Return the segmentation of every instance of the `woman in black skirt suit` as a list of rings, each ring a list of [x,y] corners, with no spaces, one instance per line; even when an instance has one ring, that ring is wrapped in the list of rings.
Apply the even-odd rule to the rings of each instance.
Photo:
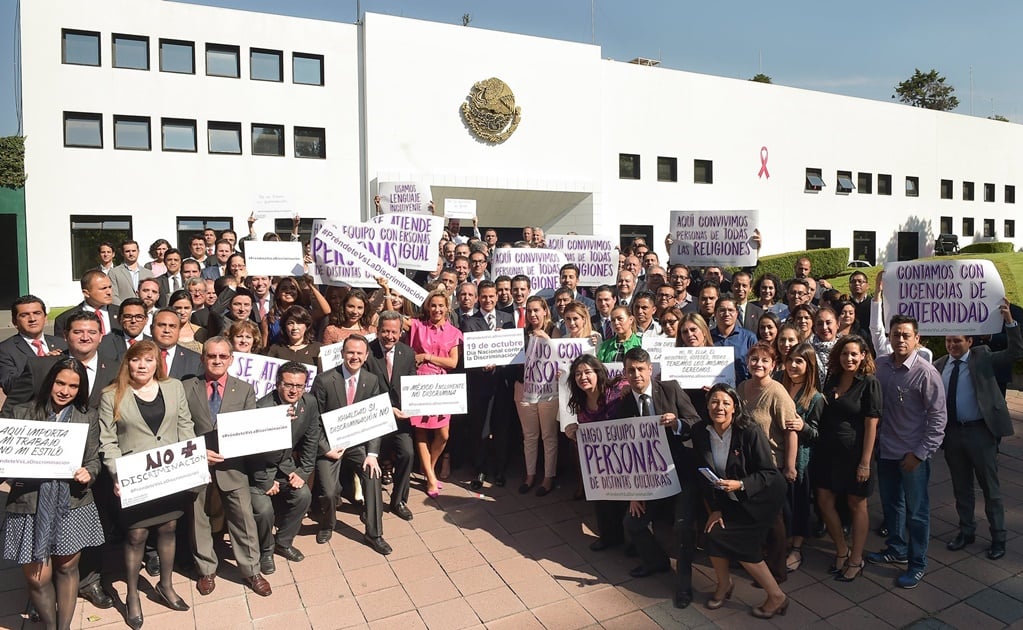
[[[47,630],[68,630],[73,622],[79,586],[78,563],[81,549],[102,544],[104,540],[102,527],[90,488],[99,471],[98,444],[98,427],[94,413],[88,411],[88,377],[85,367],[73,357],[59,360],[49,371],[34,400],[14,408],[13,415],[17,419],[88,424],[89,428],[81,466],[70,479],[12,479],[6,507],[6,519],[2,528],[3,558],[22,565],[31,600]]]
[[[709,516],[705,527],[707,548],[717,579],[717,586],[714,594],[706,604],[707,609],[719,609],[732,595],[734,584],[729,575],[729,560],[737,560],[767,594],[766,602],[750,611],[755,617],[768,619],[777,614],[784,615],[788,606],[788,600],[764,562],[762,550],[769,532],[786,498],[786,482],[774,463],[766,435],[744,409],[736,391],[726,384],[717,384],[710,389],[707,397],[710,422],[697,425],[693,430],[694,449],[702,471],[713,472],[720,479],[704,485]]]
[[[153,341],[143,340],[130,347],[123,358],[117,378],[104,392],[100,406],[100,451],[103,462],[115,481],[114,492],[120,497],[120,487],[117,481],[116,459],[121,456],[171,444],[195,437],[193,424],[182,385],[179,380],[167,378],[157,345]],[[156,549],[163,569],[155,591],[164,604],[174,610],[184,611],[189,608],[173,589],[172,582],[176,525],[191,497],[188,493],[179,493],[122,509],[121,520],[126,530],[125,558],[127,590],[126,603],[126,622],[133,628],[140,628],[143,623],[136,576],[141,565],[145,544],[150,528],[156,528]]]

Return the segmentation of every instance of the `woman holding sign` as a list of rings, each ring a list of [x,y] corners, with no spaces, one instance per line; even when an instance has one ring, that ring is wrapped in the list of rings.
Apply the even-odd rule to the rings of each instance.
[[[73,620],[79,588],[79,559],[82,548],[101,545],[104,541],[103,530],[90,488],[99,471],[99,431],[95,415],[88,410],[88,375],[82,363],[71,357],[59,361],[50,369],[33,401],[14,408],[13,416],[20,419],[52,422],[88,424],[89,430],[81,465],[69,480],[13,479],[7,500],[5,521],[2,531],[4,558],[21,564],[31,601],[47,629],[69,629]]]
[[[127,350],[115,381],[105,389],[100,405],[100,453],[104,464],[115,481],[114,492],[120,497],[120,486],[117,475],[117,457],[169,445],[195,437],[193,424],[183,388],[179,380],[167,378],[157,345],[153,341],[145,340],[136,343]],[[143,619],[139,597],[137,575],[141,566],[145,543],[151,529],[155,528],[157,553],[163,570],[155,590],[159,599],[172,610],[184,611],[190,609],[174,590],[172,582],[176,525],[190,497],[189,493],[178,493],[122,509],[121,520],[127,530],[124,555],[127,588],[126,603],[126,621],[131,628],[142,628]]]
[[[523,484],[518,489],[520,494],[528,493],[536,483],[536,472],[540,441],[543,445],[545,473],[543,481],[535,494],[540,497],[545,496],[552,490],[557,467],[558,436],[559,432],[557,397],[553,400],[541,400],[534,403],[524,402],[524,385],[522,381],[516,381],[514,388],[514,397],[522,429],[526,476]],[[526,322],[525,331],[527,348],[525,356],[529,357],[529,346],[535,338],[549,338],[555,330],[546,301],[537,295],[527,299],[525,307]]]

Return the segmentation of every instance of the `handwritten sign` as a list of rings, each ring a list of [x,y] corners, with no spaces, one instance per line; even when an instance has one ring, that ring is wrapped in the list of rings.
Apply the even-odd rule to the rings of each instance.
[[[524,373],[523,402],[531,403],[557,399],[559,389],[558,378],[558,371],[567,373],[573,360],[583,354],[595,354],[595,349],[590,338],[575,338],[547,339],[539,337],[531,337],[527,346]]]
[[[672,496],[682,491],[664,430],[659,423],[658,416],[579,424],[576,436],[585,491],[587,500],[653,500]]]
[[[16,478],[33,479],[70,479],[81,468],[89,426],[85,423],[79,423],[0,419],[0,479]]]
[[[492,278],[507,274],[510,278],[520,274],[529,276],[531,284],[531,288],[534,293],[546,289],[557,289],[560,285],[560,269],[567,261],[565,255],[560,251],[549,249],[525,248],[499,248],[494,251],[492,259]]]
[[[274,391],[276,386],[277,372],[280,366],[288,362],[284,359],[274,358],[255,354],[236,352],[230,369],[229,374],[252,385],[257,400]],[[306,391],[310,390],[317,373],[316,366],[306,365],[308,373]]]
[[[253,203],[253,217],[257,219],[265,218],[268,215],[280,216],[281,215],[289,216],[294,214],[291,203],[285,195],[278,193],[256,193]]]
[[[669,232],[673,242],[670,248],[670,264],[679,263],[692,266],[752,266],[757,264],[757,250],[753,248],[751,240],[758,225],[758,210],[741,211],[671,211]]]
[[[416,182],[380,182],[378,186],[378,194],[380,198],[381,213],[429,213],[429,204],[432,199],[432,194],[429,187]]]
[[[389,396],[385,393],[332,411],[321,414],[324,431],[332,449],[341,449],[364,443],[370,440],[396,431],[397,427]]]
[[[376,228],[371,246],[364,237],[359,241],[370,251],[387,262],[404,269],[432,271],[436,270],[438,255],[438,247],[444,228],[444,219],[431,214],[415,215],[397,213],[375,216],[371,222]]]
[[[525,358],[524,347],[524,338],[522,330],[514,328],[491,331],[468,332],[463,334],[463,346],[464,368],[471,368],[485,367],[490,365],[503,366],[523,363]]]
[[[663,350],[667,348],[671,348],[675,347],[675,339],[671,337],[667,337],[648,333],[641,336],[641,347],[649,353],[651,358],[651,363],[656,363],[660,362]]]
[[[375,244],[376,235],[368,232],[376,230],[377,226],[364,225],[356,226],[337,226],[324,222],[316,222],[313,244],[313,255],[317,274],[321,282],[335,286],[367,286],[366,277],[372,281],[372,286],[376,286],[375,277],[383,277],[388,280],[390,288],[418,305],[425,301],[428,292],[399,271],[394,265],[384,260],[359,242],[361,238]],[[377,249],[383,252],[387,251],[377,243]]]
[[[244,240],[243,244],[247,274],[251,276],[299,276],[304,274],[304,258],[303,246],[301,242],[293,241],[266,241]]]
[[[203,436],[123,456],[115,460],[120,488],[121,507],[129,507],[179,492],[207,485],[210,481],[209,465],[206,456],[206,446]]]
[[[223,457],[228,458],[266,452],[292,449],[291,419],[288,413],[289,405],[284,405],[233,412],[220,412],[217,417],[217,425],[219,452]]]
[[[468,199],[444,199],[444,217],[455,219],[464,219],[471,220],[477,217],[477,204],[476,200]]]
[[[999,308],[1005,293],[1003,282],[992,261],[978,259],[974,260],[896,262],[886,264],[883,272],[885,311],[889,316],[897,314],[911,316],[917,319],[920,335],[978,335],[1000,333],[1003,323]]]
[[[662,380],[676,380],[683,389],[696,389],[722,382],[735,386],[735,364],[734,347],[683,347],[663,349],[660,360]]]
[[[427,375],[405,376],[401,378],[401,393],[402,411],[411,416],[429,416],[462,414],[467,413],[467,391],[465,374],[448,374],[444,375]]]
[[[580,270],[578,284],[584,286],[595,286],[615,283],[617,273],[618,254],[615,240],[595,236],[575,235],[560,235],[550,234],[545,237],[547,249],[556,250],[564,254],[568,263],[574,263]]]

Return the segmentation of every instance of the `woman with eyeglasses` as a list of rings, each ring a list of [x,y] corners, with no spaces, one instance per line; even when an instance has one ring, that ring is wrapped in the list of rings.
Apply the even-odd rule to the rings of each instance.
[[[662,329],[662,336],[670,338],[677,338],[679,326],[683,316],[681,310],[674,306],[667,309],[661,314],[659,319]]]

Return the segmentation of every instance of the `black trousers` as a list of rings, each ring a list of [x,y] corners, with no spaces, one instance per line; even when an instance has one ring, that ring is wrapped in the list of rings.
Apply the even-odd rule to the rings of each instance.
[[[992,541],[1005,541],[1006,537],[1003,502],[1001,497],[997,463],[998,447],[997,440],[982,420],[963,424],[950,421],[946,427],[944,452],[952,483],[960,530],[965,535],[972,536],[976,532],[974,477],[980,487],[984,498],[986,516],[988,521]]]
[[[318,457],[316,464],[316,474],[320,488],[319,500],[322,511],[321,529],[334,529],[336,522],[336,504],[340,489],[340,476],[342,468],[349,465],[354,468],[362,486],[366,514],[365,534],[373,538],[382,536],[382,507],[381,503],[382,489],[380,477],[370,477],[363,468],[366,455],[365,444],[347,448],[340,459],[335,461],[324,457]]]
[[[393,485],[391,490],[390,503],[392,507],[400,503],[407,503],[409,495],[410,479],[414,464],[413,437],[411,424],[406,420],[399,419],[397,431],[382,438],[381,451],[388,453],[393,466]]]
[[[269,497],[261,488],[250,487],[252,507],[258,535],[261,555],[272,554],[275,544],[285,547],[291,546],[300,529],[302,520],[311,503],[312,495],[307,484],[295,490],[289,483],[288,478],[278,479],[279,493]],[[276,538],[273,530],[275,523],[277,527]]]
[[[675,496],[652,502],[647,502],[646,512],[638,518],[626,513],[624,519],[624,529],[646,567],[651,568],[669,563],[669,554],[658,544],[649,526],[662,514],[669,513],[673,519],[673,538],[678,550],[678,557],[676,583],[676,591],[692,591],[692,563],[696,548],[696,530],[702,510],[700,506],[696,479],[682,479],[682,491]]]

